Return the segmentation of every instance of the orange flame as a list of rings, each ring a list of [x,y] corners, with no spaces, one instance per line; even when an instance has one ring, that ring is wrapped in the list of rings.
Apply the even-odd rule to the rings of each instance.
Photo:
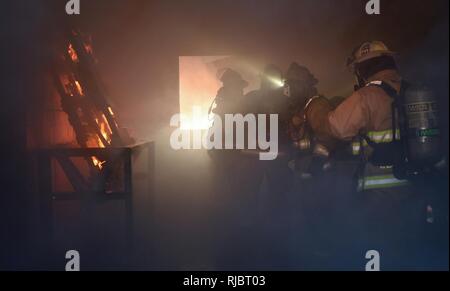
[[[112,132],[111,127],[110,127],[105,115],[106,114],[102,114],[102,117],[104,122],[103,124],[105,125],[105,129],[106,128],[106,126],[108,131],[106,133],[106,129],[105,131],[105,133],[109,134],[107,135],[112,134]]]
[[[111,115],[114,116],[114,113],[111,107],[109,106],[108,105],[108,110]]]
[[[84,47],[87,53],[92,55],[93,53],[93,49],[91,45],[89,44],[85,44]]]
[[[101,134],[104,139],[109,144],[111,143],[111,139],[112,131],[110,127],[104,114],[102,115],[102,119],[100,122],[98,118],[95,119],[96,123],[99,125]],[[98,145],[103,148],[105,147],[100,137],[98,137]]]
[[[79,95],[84,96],[84,93],[82,88],[79,82],[80,81],[75,81],[76,88],[79,94]]]
[[[77,62],[79,61],[78,56],[72,45],[73,44],[69,44],[68,51],[68,53],[70,57],[73,62]]]
[[[94,165],[95,166],[99,168],[99,170],[102,170],[103,168],[103,164],[107,162],[106,161],[102,161],[98,160],[98,158],[94,156],[91,157]]]

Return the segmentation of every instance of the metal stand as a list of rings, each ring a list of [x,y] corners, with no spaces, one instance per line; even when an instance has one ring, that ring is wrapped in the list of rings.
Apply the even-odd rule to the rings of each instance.
[[[147,151],[146,169],[147,175],[147,184],[150,193],[153,189],[154,161],[154,142],[148,142],[140,144],[121,148],[57,148],[40,150],[38,156],[39,188],[41,221],[43,228],[44,237],[50,240],[46,244],[50,246],[53,244],[54,226],[54,207],[57,207],[57,201],[80,201],[88,205],[91,209],[93,201],[95,204],[109,201],[120,200],[125,202],[126,231],[127,241],[131,247],[133,243],[133,162],[140,158],[142,151]],[[84,175],[71,158],[84,158],[87,160],[94,156],[106,161],[105,167],[88,180],[84,178]],[[74,191],[70,192],[58,192],[53,190],[53,161],[58,162]],[[107,188],[107,183],[113,174],[116,179],[118,169],[123,171],[119,176],[123,178],[121,183],[123,186],[117,192]]]

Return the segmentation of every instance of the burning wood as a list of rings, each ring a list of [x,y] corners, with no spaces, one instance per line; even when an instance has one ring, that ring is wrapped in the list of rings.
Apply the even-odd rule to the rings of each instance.
[[[61,98],[62,109],[67,113],[69,121],[75,132],[78,145],[82,148],[99,148],[122,147],[134,142],[125,134],[123,129],[119,128],[114,112],[111,106],[107,101],[106,95],[101,87],[95,67],[96,60],[94,54],[92,43],[90,38],[77,31],[71,31],[69,35],[63,55],[55,62],[53,70],[53,76],[57,90]],[[107,163],[106,157],[97,156],[85,157],[91,173],[91,177],[96,177],[107,168],[120,167],[116,162]],[[73,167],[65,167],[65,171],[73,171]],[[67,160],[65,165],[68,165]]]
[[[72,61],[76,63],[80,60],[78,60],[78,56],[77,54],[73,48],[72,44],[69,44],[68,53]]]
[[[103,168],[103,164],[107,162],[105,161],[100,161],[94,156],[93,155],[92,159],[94,166],[98,167],[101,171]]]

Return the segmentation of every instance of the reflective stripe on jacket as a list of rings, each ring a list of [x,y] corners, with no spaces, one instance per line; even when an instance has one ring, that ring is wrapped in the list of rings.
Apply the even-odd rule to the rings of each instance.
[[[367,161],[363,168],[363,172],[358,177],[358,181],[357,190],[360,192],[366,190],[397,187],[410,185],[407,180],[400,180],[396,178],[393,173],[393,166],[376,166]],[[383,130],[385,131],[370,132],[367,134],[367,138],[376,143],[388,143],[393,141],[393,134],[392,130]],[[366,153],[370,147],[366,140],[354,141],[352,144],[354,155],[360,155]],[[396,137],[400,138],[400,131],[396,130]],[[363,147],[361,151],[361,146]]]
[[[386,130],[382,131],[376,131],[370,132],[366,135],[370,140],[376,143],[387,143],[392,142],[393,138],[392,130]],[[363,147],[368,147],[368,142],[364,140],[361,142],[362,141],[356,140],[355,139],[352,143],[352,151],[353,155],[358,155],[360,154],[361,144],[362,143]],[[399,139],[400,137],[400,132],[398,129],[396,132],[396,138]]]

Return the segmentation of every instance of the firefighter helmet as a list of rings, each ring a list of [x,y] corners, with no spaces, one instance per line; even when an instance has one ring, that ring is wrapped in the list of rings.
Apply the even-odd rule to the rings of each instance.
[[[369,41],[371,42],[366,42],[354,49],[351,55],[347,60],[347,67],[353,70],[355,65],[361,63],[370,59],[382,56],[394,56],[396,53],[390,50],[383,42],[379,41]]]
[[[304,82],[306,85],[311,86],[315,86],[318,82],[318,81],[310,71],[306,67],[302,66],[301,66],[295,62],[290,65],[286,74],[285,79],[288,81],[297,81]]]
[[[218,75],[219,79],[224,85],[227,84],[232,85],[237,85],[243,88],[247,87],[248,86],[248,82],[244,80],[240,74],[232,69],[227,68],[224,70],[219,70]]]

